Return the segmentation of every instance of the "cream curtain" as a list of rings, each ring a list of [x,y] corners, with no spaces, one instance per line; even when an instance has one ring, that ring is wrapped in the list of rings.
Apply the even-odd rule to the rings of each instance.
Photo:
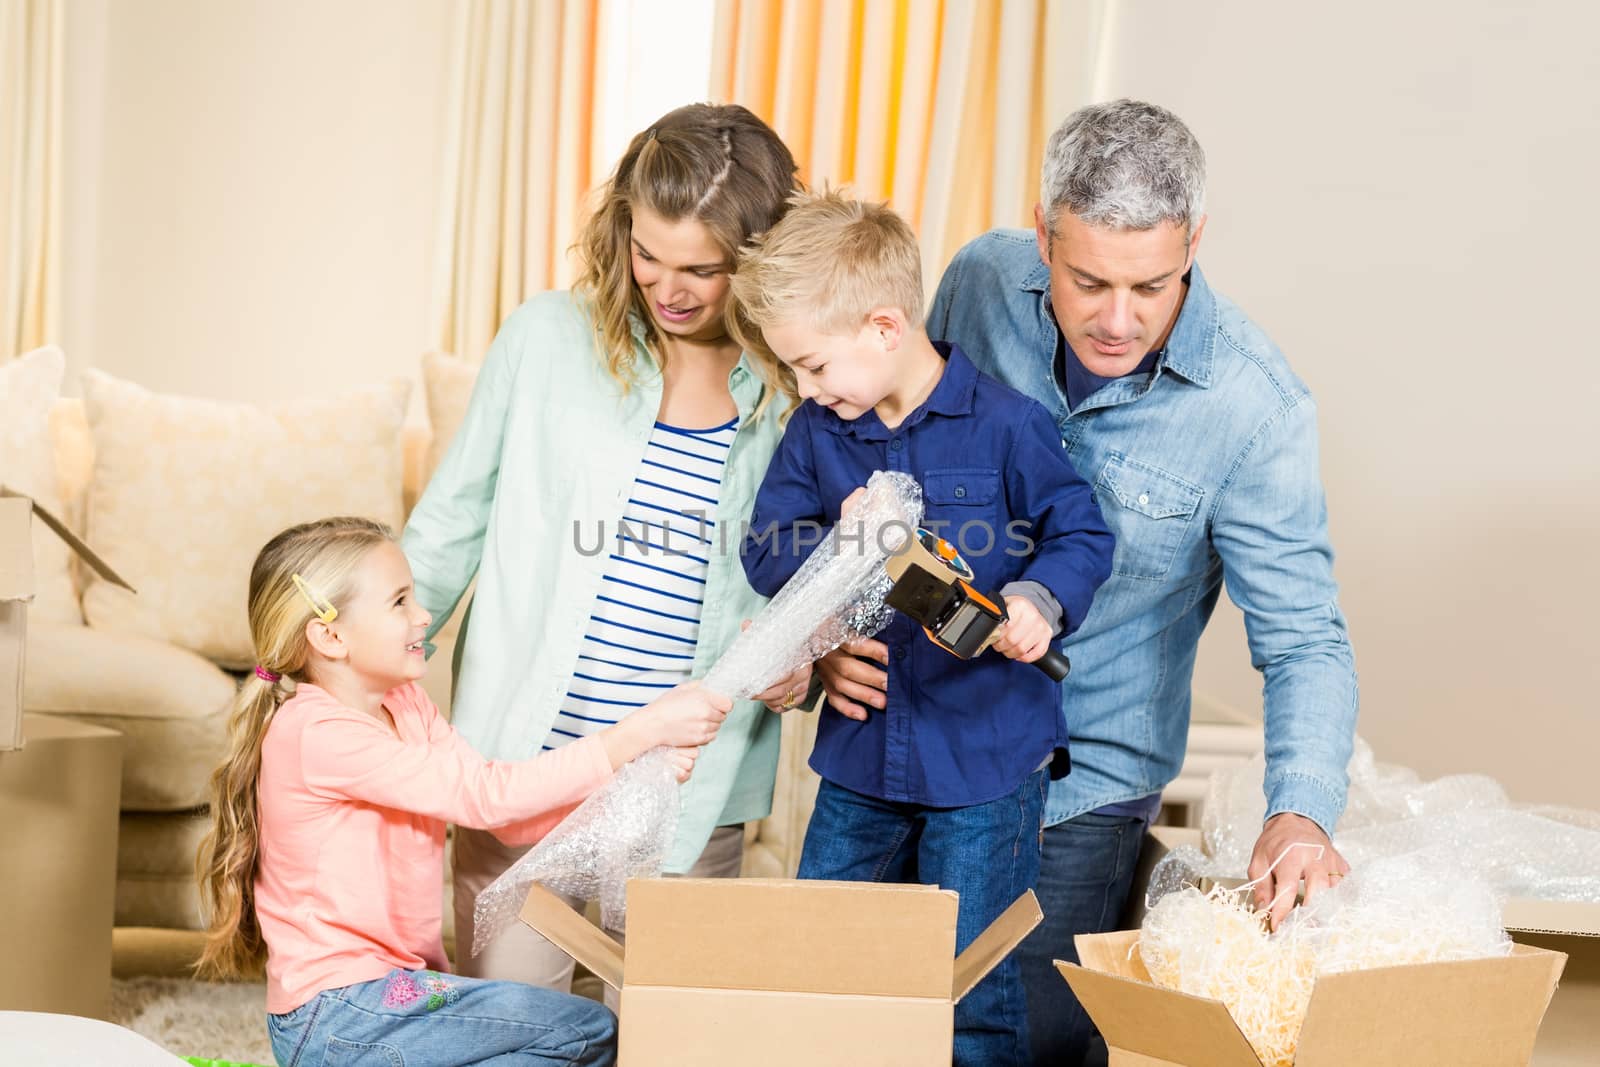
[[[595,97],[600,74],[598,32],[601,0],[463,0],[457,7],[451,63],[451,88],[431,295],[430,332],[438,349],[481,361],[498,326],[514,308],[538,290],[568,286],[573,276],[567,250],[575,238],[587,191],[602,175],[603,162],[596,160]]]
[[[60,291],[62,102],[64,15],[61,0],[0,0],[0,359],[7,359],[57,339]]]
[[[917,227],[923,247],[925,281],[931,293],[943,267],[963,243],[992,226],[1030,226],[1044,144],[1052,128],[1074,108],[1097,97],[1112,0],[717,0],[712,98],[744,104],[770,122],[794,152],[809,183],[847,183],[862,197],[887,199]]]

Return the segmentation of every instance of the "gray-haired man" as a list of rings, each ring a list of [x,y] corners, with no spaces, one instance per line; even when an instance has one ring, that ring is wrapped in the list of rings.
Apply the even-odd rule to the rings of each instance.
[[[1267,819],[1253,853],[1252,877],[1285,856],[1257,892],[1281,921],[1301,880],[1312,895],[1349,869],[1328,838],[1344,806],[1357,703],[1354,662],[1333,580],[1313,400],[1275,346],[1236,306],[1212,290],[1194,259],[1204,230],[1204,154],[1179,118],[1151,104],[1125,100],[1083,108],[1064,121],[1047,146],[1035,232],[992,230],[960,250],[943,277],[928,320],[931,337],[959,343],[981,369],[1047,405],[1074,466],[1088,479],[1117,542],[1112,575],[1066,648],[1075,668],[1062,689],[1074,771],[1050,788],[1039,890],[1046,923],[1021,947],[1036,1064],[1103,1062],[1104,1050],[1051,960],[1076,958],[1073,935],[1113,929],[1127,899],[1141,837],[1184,758],[1196,646],[1224,585],[1244,614],[1253,664],[1264,673]],[[818,665],[835,705],[876,704],[885,674],[869,663],[838,652]],[[882,660],[878,642],[861,642],[849,651]]]

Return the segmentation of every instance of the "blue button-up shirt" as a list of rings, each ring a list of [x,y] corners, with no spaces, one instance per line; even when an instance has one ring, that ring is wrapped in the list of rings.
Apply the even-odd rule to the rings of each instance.
[[[872,410],[849,422],[808,400],[793,415],[757,496],[742,559],[752,588],[770,597],[799,569],[817,538],[797,536],[796,523],[828,528],[839,519],[841,502],[877,470],[906,471],[923,487],[924,524],[954,543],[972,568],[978,591],[993,595],[1012,582],[1038,582],[1060,606],[1065,634],[1079,627],[1110,567],[1113,544],[1091,492],[1061,450],[1053,421],[1041,405],[979,373],[959,349],[940,346],[948,364],[928,400],[891,431]],[[988,802],[1008,794],[1048,760],[1056,775],[1066,772],[1067,733],[1060,711],[1059,686],[1041,671],[991,651],[962,662],[930,641],[913,621],[898,615],[879,637],[889,647],[887,706],[858,723],[827,707],[819,723],[811,765],[823,778],[856,792],[890,801],[948,808]]]
[[[1089,479],[1117,542],[1112,577],[1098,593],[1089,617],[1065,645],[1074,667],[1061,692],[1072,736],[1074,773],[1052,786],[1045,818],[1050,823],[1159,791],[1179,773],[1185,752],[1196,646],[1224,585],[1244,616],[1252,663],[1264,674],[1267,814],[1296,811],[1331,831],[1344,807],[1357,707],[1355,664],[1336,590],[1319,465],[1314,402],[1276,347],[1236,306],[1212,290],[1196,265],[1180,313],[1151,375],[1112,380],[1070,410],[1051,368],[1061,335],[1050,303],[1049,278],[1031,231],[996,230],[964,246],[944,275],[928,319],[931,336],[960,343],[979,368],[1043,403],[1073,465]]]

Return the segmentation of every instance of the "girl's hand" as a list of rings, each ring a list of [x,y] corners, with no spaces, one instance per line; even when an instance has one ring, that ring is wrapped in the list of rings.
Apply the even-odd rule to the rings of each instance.
[[[1005,602],[1008,619],[1000,631],[1000,637],[992,647],[1008,658],[1025,663],[1031,663],[1039,659],[1049,648],[1053,634],[1050,625],[1028,599],[1018,596],[1007,596]]]
[[[699,748],[673,748],[668,750],[667,756],[669,764],[673,767],[677,780],[680,784],[688,781],[692,774],[694,765],[699,753]]]
[[[703,689],[698,682],[689,682],[675,687],[631,716],[645,724],[653,744],[681,748],[695,748],[711,743],[732,706],[732,700],[725,696]]]

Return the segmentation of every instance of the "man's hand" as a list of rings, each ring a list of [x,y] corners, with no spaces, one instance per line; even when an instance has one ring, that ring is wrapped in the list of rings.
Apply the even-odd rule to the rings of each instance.
[[[1294,908],[1301,879],[1305,881],[1305,900],[1309,902],[1313,897],[1349,873],[1350,865],[1337,851],[1324,831],[1312,820],[1293,813],[1280,813],[1267,821],[1253,851],[1248,871],[1249,880],[1258,882],[1253,891],[1258,909],[1270,908],[1270,925],[1275,930]]]
[[[870,708],[885,707],[888,678],[886,671],[853,657],[864,656],[886,665],[888,661],[888,649],[883,642],[872,639],[854,639],[816,661],[816,672],[822,681],[829,702],[840,714],[858,721],[866,721]]]
[[[1048,651],[1053,633],[1049,624],[1030,600],[1020,596],[1004,597],[1007,619],[1000,630],[1000,637],[992,647],[1008,658],[1025,663],[1035,662]]]

